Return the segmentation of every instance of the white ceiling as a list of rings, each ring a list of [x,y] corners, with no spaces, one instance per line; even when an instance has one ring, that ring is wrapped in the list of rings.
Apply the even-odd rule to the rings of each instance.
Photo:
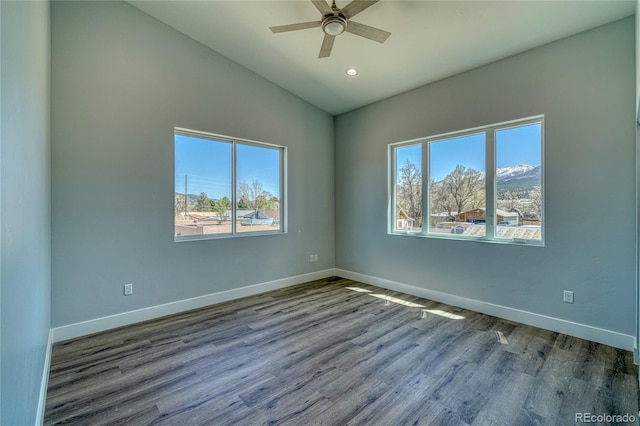
[[[309,0],[281,0],[135,1],[131,4],[203,44],[333,115],[337,115],[394,95],[477,67],[573,34],[635,14],[635,1],[590,0],[568,1],[557,0],[547,1],[506,0],[498,1],[427,1],[383,0],[355,16],[352,20],[391,32],[389,39],[382,44],[348,33],[337,36],[330,58],[317,59],[324,34],[320,28],[273,34],[268,27],[322,19],[320,14]],[[359,75],[349,78],[344,70],[351,65],[359,70]],[[339,7],[346,7],[347,1],[336,1]]]

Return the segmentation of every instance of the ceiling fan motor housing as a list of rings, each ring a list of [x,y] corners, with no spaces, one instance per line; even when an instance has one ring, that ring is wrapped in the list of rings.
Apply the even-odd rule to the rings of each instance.
[[[335,14],[326,16],[323,20],[321,26],[324,33],[332,36],[336,36],[344,32],[347,26],[347,19],[340,14]]]

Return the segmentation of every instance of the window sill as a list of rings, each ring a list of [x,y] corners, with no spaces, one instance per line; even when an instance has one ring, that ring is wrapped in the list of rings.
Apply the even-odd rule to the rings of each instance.
[[[209,235],[205,236],[201,235],[189,236],[174,236],[174,242],[180,243],[185,242],[210,240],[231,239],[247,237],[252,237],[272,235],[283,235],[288,233],[285,231],[280,230],[276,231],[245,232],[236,234],[231,234]]]
[[[447,234],[427,234],[420,232],[400,232],[396,231],[394,232],[388,232],[388,235],[396,236],[413,237],[433,239],[463,241],[468,242],[470,241],[475,242],[495,244],[524,246],[543,247],[545,246],[544,241],[528,240],[491,239],[486,237],[466,237]]]

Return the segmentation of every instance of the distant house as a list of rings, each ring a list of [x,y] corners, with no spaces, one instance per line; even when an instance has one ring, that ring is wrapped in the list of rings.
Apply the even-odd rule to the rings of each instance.
[[[463,212],[455,216],[455,222],[478,223],[486,223],[486,212],[485,208],[478,208]],[[516,212],[510,212],[496,208],[497,223],[503,225],[511,225],[516,226],[521,224],[519,220],[519,214]]]
[[[253,209],[242,209],[238,208],[237,210],[236,208],[236,218],[237,220],[241,220],[246,216],[255,213],[255,210]],[[229,218],[231,215],[232,210],[229,210]]]
[[[236,209],[236,217],[239,221],[245,218],[249,218],[257,212],[253,209]],[[263,215],[276,221],[280,221],[280,210],[259,210],[258,212]],[[231,210],[228,211],[228,217],[232,216],[231,215]]]
[[[269,219],[263,212],[258,210],[259,211],[253,211],[247,214],[243,215],[243,218],[252,219]]]
[[[396,230],[410,230],[414,227],[415,219],[410,217],[403,209],[397,206],[396,209]]]
[[[211,217],[215,216],[215,213],[209,212],[190,212],[189,214],[190,218],[194,219],[195,220],[207,220]]]
[[[244,215],[241,221],[241,226],[262,225],[273,225],[274,219],[267,216],[261,211],[253,211],[250,213]]]
[[[277,210],[263,210],[262,212],[267,216],[275,221],[280,221],[280,213],[281,213],[279,209],[275,209]]]
[[[457,214],[457,212],[441,212],[437,213],[431,213],[430,215],[431,227],[435,227],[438,223],[446,222],[450,222],[454,221],[455,217]]]
[[[513,208],[508,211],[513,212],[517,212],[519,216],[521,225],[529,225],[540,226],[541,222],[539,216],[532,212],[527,213],[517,208]]]

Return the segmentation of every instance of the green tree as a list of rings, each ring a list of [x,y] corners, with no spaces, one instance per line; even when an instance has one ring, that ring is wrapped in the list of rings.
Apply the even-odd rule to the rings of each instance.
[[[231,206],[231,201],[226,196],[214,203],[213,211],[218,215],[219,224],[223,224],[221,223],[229,217],[227,213]]]
[[[279,210],[280,206],[279,203],[279,199],[273,195],[269,192],[267,192],[268,195],[265,206],[265,210]]]
[[[248,209],[250,208],[247,203],[246,205],[246,200],[241,197],[239,197],[237,204],[237,208],[240,209]]]
[[[210,211],[211,207],[210,201],[206,193],[205,192],[201,192],[196,202],[196,204],[194,210],[199,212]]]

